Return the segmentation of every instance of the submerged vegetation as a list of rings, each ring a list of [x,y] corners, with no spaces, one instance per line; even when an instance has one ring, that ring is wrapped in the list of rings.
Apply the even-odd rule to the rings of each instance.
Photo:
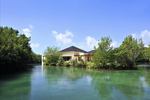
[[[127,36],[119,47],[115,48],[110,44],[112,44],[112,40],[108,37],[102,37],[96,48],[95,46],[95,51],[94,53],[91,61],[84,61],[81,59],[77,60],[77,59],[74,60],[64,61],[58,48],[54,47],[48,47],[46,51],[45,52],[45,63],[46,65],[63,66],[70,67],[68,66],[79,67],[84,67],[92,69],[137,69],[136,65],[140,62],[143,63],[150,63],[150,46],[148,47],[144,47],[144,45],[142,39],[138,39],[134,38],[130,35],[128,36]]]
[[[16,30],[12,28],[6,27],[0,27],[0,65],[2,69],[2,67],[6,68],[9,67],[10,69],[9,65],[18,66],[26,64],[33,63],[38,63],[42,60],[39,59],[41,59],[40,55],[35,54],[32,50],[30,46],[30,38],[27,37],[23,34],[19,34],[19,31]]]

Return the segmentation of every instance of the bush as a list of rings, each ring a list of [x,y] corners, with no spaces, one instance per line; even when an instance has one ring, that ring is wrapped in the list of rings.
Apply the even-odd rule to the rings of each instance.
[[[93,62],[95,63],[96,67],[101,68],[108,68],[108,65],[111,65],[109,64],[113,58],[112,57],[113,52],[112,54],[113,49],[111,45],[112,41],[109,37],[104,37],[102,39],[101,37],[101,41],[98,43],[98,47],[96,49],[95,47],[95,52],[93,56]]]
[[[65,61],[63,65],[67,67],[71,66],[74,67],[86,67],[86,63],[83,61],[71,60],[69,61]]]
[[[83,61],[79,61],[77,62],[75,67],[86,67],[86,63]]]
[[[44,53],[45,58],[44,63],[44,64],[49,65],[56,66],[58,62],[60,57],[61,57],[61,53],[60,53],[58,48],[56,47],[48,47]]]
[[[73,60],[70,61],[71,66],[77,67],[77,63],[78,63],[77,59]]]
[[[65,61],[63,65],[66,67],[70,67],[71,66],[71,62],[69,61]]]
[[[61,57],[60,57],[56,65],[59,66],[63,66],[64,64],[64,59]]]
[[[94,63],[92,62],[88,62],[87,61],[86,66],[88,69],[92,69],[96,68]]]

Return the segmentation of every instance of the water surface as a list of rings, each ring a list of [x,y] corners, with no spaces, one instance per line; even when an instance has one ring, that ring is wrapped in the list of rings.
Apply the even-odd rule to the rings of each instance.
[[[42,65],[34,65],[33,69],[23,73],[15,75],[12,75],[6,78],[1,79],[0,82],[0,100],[150,100],[150,70],[144,69],[139,70],[123,71],[99,71],[89,70],[74,68],[64,68],[54,67],[44,68],[40,66]]]

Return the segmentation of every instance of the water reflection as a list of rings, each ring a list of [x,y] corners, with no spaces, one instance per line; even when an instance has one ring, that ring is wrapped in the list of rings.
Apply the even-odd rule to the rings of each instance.
[[[52,100],[85,100],[119,100],[117,99],[126,100],[145,100],[150,99],[150,70],[143,70],[121,71],[95,71],[83,69],[73,68],[48,67],[43,68],[39,65],[40,66],[36,66],[32,69],[31,73],[26,73],[21,75],[17,78],[15,78],[12,80],[7,80],[0,88],[0,100],[10,99],[6,97],[9,96],[23,99],[38,100],[47,100],[51,99]],[[15,91],[10,91],[10,90],[14,90]]]
[[[105,72],[105,75],[104,73],[102,74],[101,72],[100,76],[98,75],[94,75],[93,84],[95,85],[95,89],[98,89],[100,97],[107,100],[125,99],[130,100],[141,100],[150,99],[150,96],[148,95],[150,90],[150,84],[146,83],[145,78],[145,72],[139,71],[128,71],[122,72],[118,71],[120,72]],[[143,85],[146,85],[146,89],[149,91],[144,92],[143,89]],[[143,75],[142,79],[144,78],[141,85],[141,80],[139,80],[140,75]],[[150,80],[147,79],[147,81],[150,81]],[[108,75],[109,77],[107,80]]]
[[[41,75],[36,72],[38,72],[38,68],[35,70],[33,75],[32,76],[32,85],[31,98],[32,100],[46,99],[50,98],[53,100],[68,100],[68,98],[72,100],[91,100],[95,99],[96,100],[98,97],[97,93],[96,95],[95,89],[91,87],[91,83],[92,79],[91,76],[87,75],[84,69],[79,69],[81,70],[74,68],[56,68],[50,67],[52,68],[45,68],[44,71],[44,75],[42,76],[38,76]],[[92,96],[91,94],[92,92]],[[43,95],[44,93],[44,97]]]
[[[20,73],[21,72],[16,72],[10,75],[11,74],[6,75],[2,78],[0,80],[0,100],[28,100],[30,96],[31,86],[31,70],[27,70],[29,71],[25,71]]]
[[[52,97],[56,100],[62,98],[66,98],[67,96],[78,99],[79,94],[80,92],[81,97],[88,99],[92,96],[94,97],[90,98],[93,100],[92,98],[95,98],[95,100],[99,99],[112,100],[120,99],[127,100],[125,99],[131,100],[135,100],[133,99],[140,100],[149,99],[150,97],[148,94],[150,93],[150,86],[149,81],[150,83],[149,76],[149,70],[144,70],[136,71],[138,70],[132,71],[99,71],[101,72],[95,71],[89,71],[84,69],[70,68],[58,68],[51,67],[49,68],[45,68],[44,71],[43,81],[45,82],[44,86],[48,90],[44,92],[45,95],[47,92],[50,93],[48,97]]]

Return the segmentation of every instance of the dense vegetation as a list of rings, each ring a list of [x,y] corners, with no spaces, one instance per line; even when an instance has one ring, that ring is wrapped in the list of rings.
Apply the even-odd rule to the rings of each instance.
[[[12,28],[6,27],[0,27],[0,66],[5,67],[11,65],[16,66],[21,64],[22,65],[29,63],[35,63],[40,62],[40,57],[41,59],[40,55],[38,55],[32,52],[30,45],[30,38],[28,38],[23,34],[19,34],[19,31],[16,30]]]
[[[150,44],[149,47],[145,48],[144,51],[144,57],[141,57],[141,59],[144,58],[146,59],[142,59],[147,61],[145,62],[150,62]]]
[[[45,60],[44,58],[44,63],[47,65],[57,65],[58,62],[62,63],[61,62],[61,53],[60,53],[58,48],[56,47],[48,47],[46,51],[44,52]],[[59,59],[60,59],[60,60],[59,61]]]
[[[108,69],[110,68],[117,69],[131,69],[136,67],[136,60],[141,57],[144,57],[143,54],[144,56],[144,45],[141,39],[139,40],[136,39],[131,36],[127,36],[122,43],[118,48],[113,48],[111,45],[112,40],[110,38],[106,37],[102,38],[100,42],[99,43],[97,48],[95,48],[96,51],[93,57],[93,60],[97,67]],[[142,58],[144,59],[146,58]]]
[[[134,69],[138,68],[136,66],[139,62],[142,63],[150,63],[150,46],[148,47],[144,47],[144,45],[142,39],[138,39],[134,38],[130,35],[128,36],[127,36],[119,47],[115,48],[110,44],[112,44],[112,40],[108,37],[102,37],[99,43],[98,42],[98,47],[95,47],[95,52],[93,55],[92,61],[88,62],[84,62],[82,59],[78,61],[77,60],[65,61],[62,58],[58,48],[48,47],[46,51],[45,52],[45,63],[46,65],[69,66],[80,67],[84,67],[98,69]]]
[[[64,61],[61,55],[61,52],[58,51],[60,50],[56,47],[48,47],[45,52],[44,55],[45,56],[44,63],[45,65],[58,66],[63,66],[70,67],[68,66],[80,67],[84,67],[85,66],[85,62],[81,59],[77,61],[78,60]]]

